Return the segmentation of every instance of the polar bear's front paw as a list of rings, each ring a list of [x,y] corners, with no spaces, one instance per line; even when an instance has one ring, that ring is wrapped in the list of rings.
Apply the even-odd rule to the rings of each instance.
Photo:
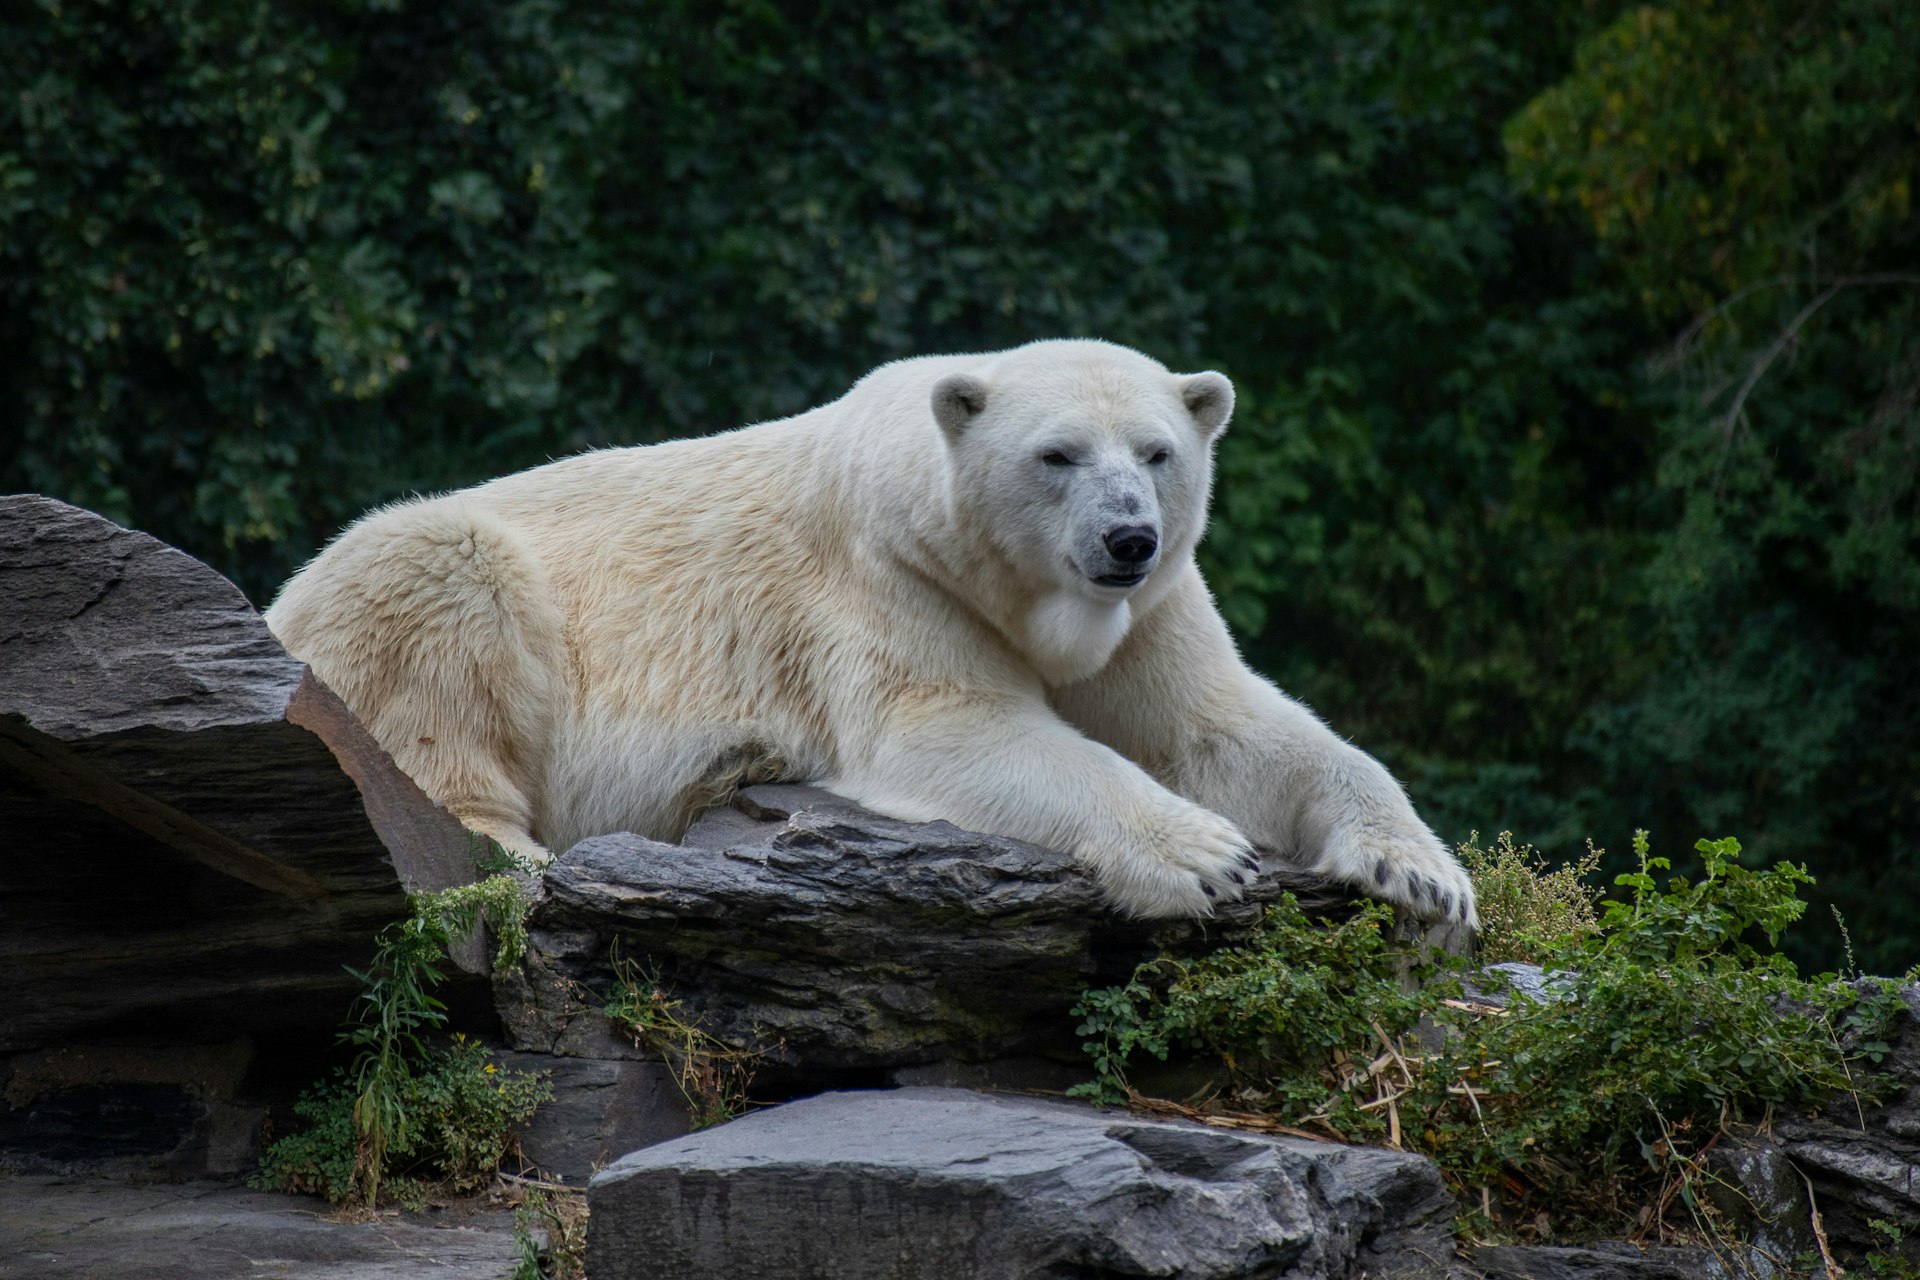
[[[1474,890],[1466,871],[1437,837],[1423,827],[1415,831],[1361,827],[1334,837],[1316,870],[1356,886],[1369,895],[1411,912],[1417,918],[1430,921],[1457,921],[1477,930],[1478,922]]]
[[[1114,908],[1125,915],[1148,918],[1210,915],[1218,903],[1238,899],[1259,872],[1259,856],[1235,825],[1199,806],[1189,805],[1153,814],[1127,833],[1121,847],[1096,851],[1089,859]]]

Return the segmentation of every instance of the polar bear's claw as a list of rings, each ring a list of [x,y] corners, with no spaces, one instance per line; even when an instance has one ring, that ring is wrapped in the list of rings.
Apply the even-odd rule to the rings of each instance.
[[[1258,854],[1230,822],[1198,806],[1183,803],[1180,808],[1145,819],[1125,851],[1089,858],[1115,909],[1126,915],[1147,918],[1211,915],[1217,903],[1235,901],[1245,894],[1249,872],[1258,867]]]
[[[1466,872],[1434,835],[1422,828],[1390,831],[1366,830],[1332,842],[1314,869],[1406,911],[1423,920],[1454,921],[1478,928],[1474,890]]]

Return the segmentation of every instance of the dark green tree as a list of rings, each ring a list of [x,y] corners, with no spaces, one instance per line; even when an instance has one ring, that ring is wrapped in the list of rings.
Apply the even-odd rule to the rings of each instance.
[[[1603,251],[1606,272],[1628,287],[1670,339],[1650,352],[1649,379],[1658,399],[1657,549],[1635,589],[1637,626],[1651,669],[1630,693],[1596,702],[1582,740],[1612,801],[1682,830],[1747,832],[1749,858],[1806,860],[1822,878],[1817,897],[1843,906],[1862,954],[1890,970],[1920,961],[1911,928],[1920,861],[1911,821],[1920,810],[1920,229],[1912,203],[1920,165],[1920,10],[1888,0],[1736,0],[1633,9],[1582,42],[1575,72],[1520,112],[1506,135],[1523,187],[1585,214]]]

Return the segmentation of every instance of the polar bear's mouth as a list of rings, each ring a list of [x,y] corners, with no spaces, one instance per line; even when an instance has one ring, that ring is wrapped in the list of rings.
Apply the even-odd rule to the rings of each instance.
[[[1092,580],[1100,585],[1118,588],[1131,588],[1140,584],[1146,577],[1148,573],[1144,570],[1127,573],[1114,573],[1096,576]]]

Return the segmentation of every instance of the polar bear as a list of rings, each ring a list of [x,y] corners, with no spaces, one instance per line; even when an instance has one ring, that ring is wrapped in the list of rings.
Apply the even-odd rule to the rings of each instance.
[[[1476,921],[1470,881],[1386,769],[1242,663],[1192,558],[1206,522],[1214,446],[1234,407],[1232,384],[1216,371],[1178,376],[1139,352],[1098,341],[1064,339],[995,353],[912,358],[881,366],[830,405],[703,439],[586,453],[458,492],[393,504],[356,522],[289,581],[265,617],[274,634],[351,705],[400,766],[471,828],[538,862],[592,834],[623,830],[669,840],[738,782],[776,778],[816,783],[880,813],[910,822],[938,819],[1071,852],[1095,875],[1118,911],[1137,916],[1200,916],[1236,896],[1269,851],[1426,917]]]

